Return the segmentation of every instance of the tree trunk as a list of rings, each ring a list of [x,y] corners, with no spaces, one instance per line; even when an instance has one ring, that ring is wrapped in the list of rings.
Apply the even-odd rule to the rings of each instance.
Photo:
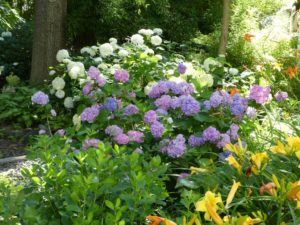
[[[223,3],[223,12],[222,25],[222,29],[221,33],[220,42],[218,53],[220,55],[226,55],[226,49],[228,37],[229,30],[230,18],[231,13],[230,10],[231,0],[224,0]]]
[[[30,80],[30,84],[35,85],[42,84],[44,80],[47,80],[48,76],[48,67],[57,63],[56,60],[56,54],[58,50],[63,48],[65,43],[65,25],[67,9],[67,0],[36,0],[35,5],[35,18],[33,43],[32,58],[32,63]]]

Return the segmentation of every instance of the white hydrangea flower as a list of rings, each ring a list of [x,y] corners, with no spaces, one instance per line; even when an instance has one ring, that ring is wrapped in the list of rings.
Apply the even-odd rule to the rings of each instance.
[[[149,48],[145,50],[144,53],[148,55],[153,55],[154,54],[154,50]]]
[[[151,82],[150,82],[145,86],[144,91],[144,92],[147,96],[151,90],[157,83],[158,82],[153,81]]]
[[[220,67],[221,65],[221,63],[212,58],[207,58],[203,63],[204,68],[206,72],[209,72],[210,71],[210,67],[213,66],[215,66]]]
[[[161,37],[157,35],[156,36],[152,36],[151,39],[151,43],[156,46],[157,46],[161,45],[162,41]]]
[[[64,101],[64,106],[68,109],[70,109],[74,107],[74,105],[72,97],[66,97]]]
[[[56,90],[52,88],[51,90],[50,88],[50,94],[55,94]]]
[[[65,82],[63,78],[59,77],[56,77],[56,78],[52,80],[52,85],[55,90],[63,90],[65,86]]]
[[[211,74],[203,73],[202,73],[195,79],[203,86],[211,87],[212,86],[214,82],[213,77]]]
[[[70,64],[68,63],[73,62],[69,59],[63,59],[63,61],[62,62],[66,64]]]
[[[154,33],[155,32],[150,29],[140,29],[138,32],[138,33],[146,36],[150,36],[154,34]]]
[[[108,43],[106,43],[101,45],[100,44],[99,51],[100,49],[100,53],[102,57],[106,57],[111,55],[113,54],[113,50],[114,50],[112,45]]]
[[[6,32],[2,32],[1,35],[3,38],[6,37],[12,37],[12,33],[8,31]]]
[[[14,62],[13,65],[13,66],[17,66],[19,63],[18,62]]]
[[[111,44],[117,44],[117,39],[115,38],[110,38],[109,41]]]
[[[139,34],[134,34],[133,36],[132,34],[131,41],[132,43],[136,45],[143,45],[144,44],[144,40],[143,36],[142,36]]]
[[[101,70],[107,70],[108,68],[108,66],[104,63],[102,63],[98,65],[98,68]]]
[[[4,41],[4,38],[2,37],[0,37],[0,41]]]
[[[239,73],[238,69],[234,68],[230,68],[229,70],[229,74],[233,75],[234,76],[238,74]]]
[[[88,54],[92,57],[96,55],[96,51],[94,49],[87,47],[83,47],[80,51],[81,54],[87,53]]]
[[[118,53],[119,57],[123,57],[121,58],[126,57],[130,54],[129,53],[127,50],[124,49],[121,49]]]
[[[173,123],[173,120],[170,116],[167,120],[168,123],[171,124]]]
[[[185,80],[180,77],[171,76],[169,79],[169,81],[174,81],[172,82],[178,83],[185,82]]]
[[[155,56],[159,59],[157,60],[162,60],[163,59],[162,55],[158,54],[156,55]]]
[[[91,47],[96,53],[99,49],[99,47],[97,46],[91,46]]]
[[[161,28],[154,28],[153,31],[155,34],[160,35],[164,32],[163,31]]]
[[[60,99],[64,98],[65,96],[65,92],[62,90],[57,90],[55,94],[56,97]]]
[[[84,76],[85,72],[85,69],[83,63],[79,62],[75,62],[71,61],[67,66],[69,75],[72,79],[78,79],[76,78]]]
[[[122,67],[118,64],[114,64],[109,70],[111,74],[114,74],[116,70],[120,70],[121,68]]]
[[[80,128],[81,124],[81,117],[79,115],[75,114],[72,119],[74,125],[77,129]]]
[[[64,59],[66,59],[70,58],[68,51],[66,49],[62,49],[58,51],[56,57],[57,61],[59,62],[63,62]]]
[[[54,70],[50,70],[49,73],[50,76],[52,76],[57,72]]]
[[[170,69],[166,71],[166,74],[169,75],[174,75],[174,72],[176,72],[172,69]]]
[[[97,57],[93,59],[95,61],[93,62],[100,63],[102,62],[102,58],[101,57]]]

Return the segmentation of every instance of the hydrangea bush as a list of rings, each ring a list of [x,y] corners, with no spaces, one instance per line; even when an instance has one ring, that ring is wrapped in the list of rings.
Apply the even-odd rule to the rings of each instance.
[[[240,74],[236,68],[229,68],[223,58],[208,58],[203,62],[187,61],[183,56],[169,50],[169,43],[161,38],[162,32],[160,29],[142,30],[128,38],[126,43],[119,45],[117,39],[111,38],[108,43],[83,48],[79,56],[73,57],[65,50],[60,50],[57,54],[58,65],[54,66],[49,73],[51,77],[49,93],[37,92],[32,97],[32,102],[45,108],[50,117],[57,119],[62,118],[73,123],[72,127],[60,127],[55,133],[53,138],[64,141],[69,147],[66,151],[70,154],[67,158],[73,161],[73,156],[84,154],[88,155],[100,146],[121,146],[124,155],[137,154],[145,160],[150,160],[159,156],[168,167],[168,173],[174,175],[165,183],[170,194],[179,190],[181,197],[175,196],[166,200],[171,205],[180,198],[179,209],[170,208],[170,212],[178,212],[185,208],[189,211],[185,216],[200,220],[194,216],[193,211],[205,212],[204,221],[214,220],[216,224],[244,224],[236,221],[250,220],[248,213],[262,213],[254,216],[260,218],[249,224],[267,221],[267,212],[256,212],[260,206],[240,207],[240,211],[231,217],[226,208],[231,202],[224,208],[221,197],[216,192],[219,184],[223,197],[227,191],[230,180],[235,179],[233,190],[238,188],[237,181],[260,187],[262,183],[270,182],[270,175],[261,173],[267,165],[272,165],[269,174],[276,165],[267,163],[275,154],[269,155],[262,151],[247,151],[245,140],[252,146],[253,138],[257,138],[251,129],[255,123],[262,124],[259,119],[267,114],[266,108],[271,108],[277,104],[283,104],[289,96],[284,92],[276,92],[268,85],[250,78],[251,73],[244,72]],[[216,204],[220,204],[221,213],[228,215],[228,219],[218,218]],[[205,201],[211,199],[214,203],[213,211],[208,210]],[[246,182],[251,173],[261,178]],[[247,85],[242,85],[245,77],[249,78]],[[149,221],[159,219],[150,215]],[[277,210],[272,210],[271,215],[277,214]],[[295,177],[291,176],[290,180],[296,182]],[[191,177],[189,171],[196,175]],[[169,220],[161,218],[161,222]],[[280,159],[278,163],[285,164]],[[191,203],[196,203],[194,209]],[[275,155],[274,162],[278,160]],[[249,191],[245,186],[244,191]],[[265,149],[262,144],[261,149]],[[198,200],[203,196],[203,200]]]

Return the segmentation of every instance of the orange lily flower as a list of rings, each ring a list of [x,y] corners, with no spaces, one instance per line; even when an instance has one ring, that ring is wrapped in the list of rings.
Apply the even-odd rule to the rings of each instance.
[[[156,216],[152,216],[150,215],[145,218],[150,221],[151,221],[151,224],[148,225],[158,225],[162,222],[166,225],[178,225],[172,221],[165,218],[160,217]]]
[[[246,33],[243,38],[245,41],[249,42],[253,41],[252,40],[255,36],[251,34],[247,33]]]
[[[266,192],[273,196],[275,194],[275,190],[276,186],[273,182],[269,182],[271,183],[268,183],[260,187],[259,191],[261,196],[262,195],[265,193],[263,192]]]
[[[228,88],[227,90],[230,94],[230,96],[234,96],[235,94],[240,93],[240,90],[237,88]]]
[[[296,65],[292,66],[294,67],[288,67],[287,72],[290,78],[291,79],[296,76],[297,76],[298,72],[298,69]]]

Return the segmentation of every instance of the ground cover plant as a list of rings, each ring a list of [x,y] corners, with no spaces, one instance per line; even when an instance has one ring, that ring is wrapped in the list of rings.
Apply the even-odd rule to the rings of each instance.
[[[202,62],[189,60],[175,51],[171,43],[162,39],[163,31],[158,29],[141,29],[122,45],[113,37],[106,43],[82,48],[80,55],[73,56],[66,50],[60,50],[57,54],[58,64],[50,68],[51,79],[47,87],[31,94],[31,105],[37,109],[35,113],[46,125],[29,150],[31,159],[37,160],[32,168],[22,170],[25,181],[17,193],[5,192],[1,201],[18,199],[15,212],[5,210],[0,213],[3,223],[10,224],[12,218],[22,224],[218,224],[299,224],[300,183],[299,179],[300,141],[296,108],[298,104],[283,90],[271,88],[269,81],[249,71],[241,72],[227,63],[224,58],[209,58]],[[288,128],[282,132],[283,124]],[[290,118],[288,123],[284,118]]]

